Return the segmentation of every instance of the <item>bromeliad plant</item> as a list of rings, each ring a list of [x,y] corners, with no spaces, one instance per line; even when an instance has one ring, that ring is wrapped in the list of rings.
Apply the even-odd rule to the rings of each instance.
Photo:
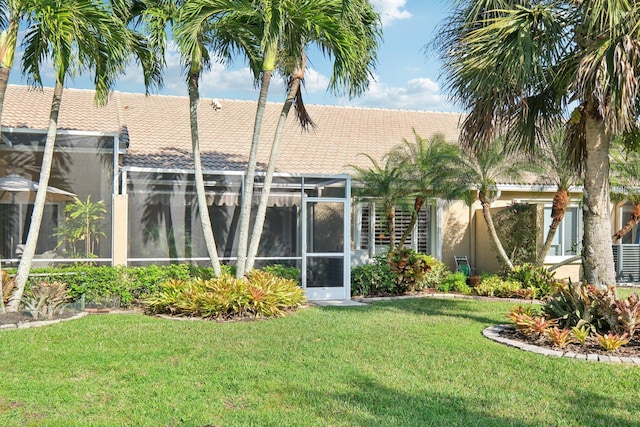
[[[300,307],[305,301],[304,292],[295,281],[277,277],[270,273],[262,271],[252,271],[244,278],[236,278],[228,274],[224,274],[216,278],[205,280],[201,279],[189,280],[170,280],[160,285],[160,289],[148,297],[144,301],[147,312],[157,314],[169,314],[173,315],[199,317],[211,319],[227,319],[241,317],[278,317],[285,316],[286,312]]]

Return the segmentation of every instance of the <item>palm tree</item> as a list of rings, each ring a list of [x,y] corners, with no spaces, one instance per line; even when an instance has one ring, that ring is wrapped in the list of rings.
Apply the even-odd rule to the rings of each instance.
[[[611,161],[612,174],[611,178],[612,192],[611,190],[612,199],[616,201],[627,201],[633,206],[630,218],[624,226],[614,234],[612,238],[616,242],[621,240],[640,220],[640,154],[636,151],[630,151],[622,152],[618,150],[612,150]]]
[[[404,139],[402,145],[391,151],[391,155],[399,165],[402,171],[403,179],[403,185],[411,189],[409,194],[415,198],[410,222],[400,239],[397,246],[402,247],[415,226],[420,211],[428,197],[441,197],[451,199],[460,195],[457,188],[449,185],[450,173],[454,170],[453,165],[460,160],[455,146],[446,142],[443,134],[437,134],[427,139],[421,137],[414,131],[415,142],[410,142]]]
[[[0,28],[2,29],[0,33],[0,122],[2,117],[4,99],[11,69],[13,65],[18,36],[19,27],[24,15],[28,2],[24,0],[0,0]]]
[[[576,169],[570,162],[564,142],[564,135],[558,127],[555,131],[549,132],[543,144],[542,149],[537,158],[537,163],[541,168],[539,174],[544,180],[553,182],[556,187],[556,191],[553,198],[551,213],[552,220],[543,245],[538,251],[536,255],[536,263],[541,266],[543,265],[545,258],[551,246],[559,225],[564,218],[565,214],[570,202],[569,193],[569,188],[579,183],[579,176]]]
[[[489,236],[498,253],[500,259],[509,269],[513,269],[513,264],[506,252],[496,232],[491,211],[491,204],[495,201],[498,194],[497,183],[501,181],[516,180],[522,177],[525,172],[535,170],[531,163],[518,157],[505,152],[505,140],[497,140],[483,149],[476,152],[472,151],[468,148],[459,151],[459,161],[452,165],[454,169],[453,178],[449,183],[451,194],[460,194],[466,189],[466,201],[470,204],[477,198],[481,204],[483,216],[487,225]],[[470,195],[469,189],[475,190],[476,195]]]
[[[364,168],[356,165],[351,165],[355,172],[353,178],[356,183],[353,192],[356,197],[372,199],[380,204],[385,220],[386,230],[389,236],[389,250],[394,249],[396,245],[395,238],[395,207],[408,193],[407,187],[403,183],[403,170],[395,159],[389,153],[382,159],[383,165],[378,162],[371,156],[363,153],[371,162],[372,166],[368,168]]]
[[[485,146],[493,141],[495,133],[505,133],[514,148],[532,149],[539,141],[540,129],[560,121],[566,108],[576,105],[566,128],[566,137],[574,164],[580,167],[584,181],[583,204],[584,231],[583,260],[585,282],[600,286],[616,283],[611,243],[609,180],[609,151],[612,138],[635,128],[638,115],[640,87],[637,83],[640,77],[640,10],[636,2],[597,0],[539,2],[523,0],[463,0],[456,3],[451,18],[439,32],[436,42],[444,62],[445,85],[457,103],[469,111],[462,127],[461,138],[466,145]]]
[[[296,106],[298,121],[305,130],[314,125],[305,108],[302,100],[301,87],[306,67],[306,51],[309,45],[317,45],[326,56],[334,58],[334,64],[330,88],[335,93],[345,92],[352,96],[360,95],[367,89],[376,58],[376,51],[380,34],[379,18],[368,1],[364,0],[345,2],[340,0],[324,1],[314,1],[298,3],[295,17],[297,28],[292,25],[292,29],[280,42],[282,51],[291,56],[280,58],[279,62],[282,74],[289,77],[288,94],[281,111],[272,144],[271,150],[247,255],[245,271],[249,271],[253,268],[259,245],[265,219],[268,199],[285,123],[292,105]]]
[[[43,214],[47,189],[53,157],[58,119],[65,81],[74,71],[92,71],[96,90],[95,101],[100,104],[104,104],[116,77],[127,57],[127,36],[121,21],[112,17],[109,9],[102,3],[89,0],[48,0],[31,5],[26,14],[29,23],[24,42],[23,72],[28,76],[31,83],[42,87],[41,65],[46,59],[50,59],[55,73],[55,84],[39,180],[39,187],[36,195],[31,222],[23,254],[15,279],[16,286],[7,306],[8,311],[17,311],[23,293],[35,252]]]

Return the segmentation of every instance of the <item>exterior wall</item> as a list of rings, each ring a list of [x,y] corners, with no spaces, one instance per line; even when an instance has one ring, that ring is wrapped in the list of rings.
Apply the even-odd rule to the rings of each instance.
[[[113,265],[127,265],[128,243],[128,234],[127,230],[128,224],[128,195],[113,195],[113,221],[112,225],[113,247]]]
[[[472,266],[475,267],[475,262],[473,246],[473,240],[475,240],[475,236],[473,232],[475,228],[471,226],[471,216],[472,212],[468,206],[462,201],[453,201],[449,202],[444,202],[442,213],[442,261],[448,266],[451,271],[455,271],[455,265],[454,256],[467,256]]]

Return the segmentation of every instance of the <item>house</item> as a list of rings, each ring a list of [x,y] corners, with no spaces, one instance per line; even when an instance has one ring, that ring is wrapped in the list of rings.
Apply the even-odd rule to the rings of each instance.
[[[174,262],[208,263],[194,196],[188,98],[113,92],[106,107],[95,107],[91,90],[66,89],[63,94],[55,156],[50,185],[77,195],[81,200],[104,201],[108,211],[104,219],[104,235],[91,256],[94,263],[137,265]],[[348,298],[350,261],[361,262],[385,244],[374,205],[351,200],[351,165],[370,166],[363,152],[379,160],[404,138],[413,141],[413,130],[423,138],[439,133],[456,144],[461,114],[310,105],[306,106],[317,127],[304,133],[291,117],[287,123],[270,200],[257,265],[276,262],[302,267],[303,283],[311,299]],[[209,208],[221,261],[233,263],[235,256],[235,232],[239,211],[239,197],[252,134],[256,103],[251,101],[201,99],[199,111],[199,133]],[[499,267],[489,242],[479,204],[434,200],[425,208],[411,242],[416,249],[435,255],[454,269],[454,255],[466,255],[478,271],[495,272]],[[5,99],[0,146],[0,177],[15,174],[37,181],[53,90],[9,85]],[[17,263],[15,245],[25,241],[32,199],[25,193],[11,199],[0,192],[0,251],[4,260]],[[37,252],[42,263],[68,262],[71,258],[58,243],[55,231],[64,221],[64,202],[47,203]],[[537,204],[543,210],[550,207],[554,187],[535,184],[506,183],[499,186],[500,196],[494,207],[498,209],[518,201]],[[550,263],[568,257],[580,240],[579,188],[571,194],[572,206],[555,242]],[[268,102],[257,169],[264,171],[281,104]],[[620,226],[629,209],[623,205],[612,205],[613,221]],[[558,276],[579,276],[577,263],[560,269]],[[409,212],[399,213],[397,221],[407,220]],[[260,189],[260,175],[255,184]]]

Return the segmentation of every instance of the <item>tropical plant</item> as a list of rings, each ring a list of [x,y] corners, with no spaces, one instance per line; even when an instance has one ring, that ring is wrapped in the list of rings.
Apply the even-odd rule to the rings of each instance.
[[[300,307],[305,301],[304,292],[294,281],[276,277],[266,272],[253,271],[245,278],[235,278],[231,275],[225,274],[209,280],[171,280],[160,285],[160,289],[146,298],[144,303],[148,312],[155,313],[161,313],[185,316],[196,316],[206,318],[215,318],[226,319],[240,317],[280,317],[285,315],[287,311]]]
[[[398,247],[388,253],[387,256],[390,269],[394,277],[398,290],[403,293],[407,291],[412,292],[420,289],[420,285],[423,281],[426,274],[430,271],[431,267],[428,262],[427,256],[419,253],[409,248],[402,248]]]
[[[568,329],[561,329],[557,327],[550,327],[546,332],[547,338],[551,341],[553,345],[561,349],[565,348],[570,344],[571,344],[577,341],[572,334],[572,331]]]
[[[41,281],[32,286],[23,301],[26,310],[36,319],[49,319],[56,314],[60,313],[69,300],[69,294],[65,283],[58,281],[51,282]]]
[[[367,296],[370,295],[381,295],[398,294],[396,283],[385,254],[376,256],[371,263],[356,266],[351,269],[351,290],[352,296],[359,295]]]
[[[410,223],[404,231],[398,243],[402,247],[414,228],[420,211],[428,197],[440,197],[452,199],[460,196],[459,188],[448,185],[449,174],[454,170],[453,165],[459,160],[455,146],[447,142],[442,134],[436,134],[426,140],[418,135],[414,129],[415,142],[410,142],[404,138],[403,144],[392,150],[390,154],[397,163],[402,173],[402,185],[408,188],[408,193],[414,200]]]
[[[472,293],[472,289],[467,283],[467,277],[464,273],[459,271],[446,275],[440,283],[435,286],[436,291],[448,293],[449,292],[459,292],[463,294],[468,295]]]
[[[440,29],[436,43],[444,62],[445,85],[457,103],[468,112],[461,129],[461,138],[464,145],[475,147],[480,152],[494,141],[496,134],[505,134],[512,149],[535,151],[543,131],[562,121],[562,117],[570,117],[565,127],[565,139],[573,164],[578,166],[584,181],[583,201],[584,235],[583,263],[585,282],[600,286],[616,283],[611,244],[609,181],[609,151],[612,137],[637,131],[640,90],[640,63],[637,59],[640,52],[640,10],[635,2],[597,0],[544,2],[516,0],[464,0],[456,2],[450,20]],[[574,108],[569,115],[565,109]]]
[[[481,278],[480,283],[473,288],[473,292],[480,296],[501,297],[507,297],[518,296],[516,292],[522,289],[522,283],[512,280],[504,280],[496,275],[483,275]]]
[[[351,165],[355,172],[353,178],[356,184],[353,190],[354,197],[365,198],[374,200],[380,205],[385,219],[386,231],[389,237],[390,250],[395,249],[395,209],[396,205],[401,199],[407,195],[407,189],[402,182],[402,170],[394,159],[388,154],[382,159],[383,166],[372,157],[366,154],[361,154],[368,158],[371,162],[372,166],[368,168]]]
[[[544,268],[530,263],[524,263],[526,264],[517,265],[508,274],[508,279],[521,283],[523,288],[533,289],[537,297],[545,297],[554,292],[558,283],[554,278],[555,273],[551,272]]]
[[[552,244],[558,228],[564,217],[570,202],[569,193],[569,189],[579,182],[579,176],[575,167],[571,163],[567,151],[564,139],[564,135],[559,127],[545,133],[545,137],[541,144],[541,151],[540,155],[536,157],[537,163],[540,167],[538,174],[545,181],[552,181],[556,187],[556,191],[553,198],[551,212],[551,222],[543,244],[537,252],[535,261],[537,265],[542,266]]]
[[[640,153],[636,151],[630,150],[623,151],[619,150],[612,150],[611,155],[611,196],[614,201],[627,201],[633,206],[629,220],[612,237],[614,241],[620,241],[640,220]]]
[[[376,50],[380,36],[380,20],[368,0],[343,1],[339,0],[280,1],[272,0],[261,0],[256,2],[260,7],[255,9],[261,13],[257,20],[258,55],[261,60],[260,79],[260,90],[254,126],[254,130],[242,195],[238,237],[237,277],[240,277],[252,268],[258,248],[266,211],[267,202],[283,129],[291,104],[296,101],[299,122],[305,127],[312,123],[303,107],[300,88],[306,66],[306,50],[309,45],[316,45],[324,55],[335,58],[332,76],[328,87],[338,93],[345,93],[352,97],[362,94],[368,86],[376,60]],[[265,181],[249,246],[249,231],[257,157],[263,118],[266,106],[266,99],[272,74],[278,67],[287,79],[289,86],[287,97],[282,109],[273,142]]]
[[[7,307],[9,311],[16,311],[21,300],[35,251],[41,224],[54,150],[59,112],[66,79],[78,72],[90,70],[93,74],[95,89],[95,102],[105,104],[108,94],[128,55],[128,36],[122,22],[112,15],[105,4],[91,0],[51,0],[46,2],[46,8],[39,4],[31,4],[26,14],[29,23],[24,42],[23,71],[28,77],[31,83],[38,86],[42,85],[41,67],[46,59],[50,59],[54,69],[55,83],[38,187],[30,226],[24,250],[15,279],[16,286]]]
[[[575,326],[571,328],[572,334],[575,339],[579,344],[584,346],[591,333],[591,329],[586,325],[584,325],[580,327]]]
[[[92,202],[89,194],[85,203],[78,198],[65,206],[65,214],[66,218],[64,223],[56,229],[55,235],[60,238],[57,247],[71,246],[73,257],[81,256],[88,257],[95,256],[95,250],[99,242],[100,237],[107,237],[102,229],[104,224],[102,223],[106,214],[106,204],[102,201]],[[79,250],[78,245],[80,242],[84,242],[84,251]]]
[[[505,140],[501,139],[495,141],[484,149],[476,151],[466,149],[458,151],[459,161],[451,166],[456,170],[453,174],[455,178],[448,183],[453,188],[458,189],[451,194],[461,194],[465,190],[466,201],[470,204],[477,199],[481,204],[483,216],[488,229],[491,242],[498,252],[499,260],[509,268],[513,269],[513,263],[507,254],[496,231],[491,211],[491,205],[498,196],[497,183],[501,180],[514,180],[522,177],[524,172],[536,170],[533,164],[520,156],[508,154],[505,150]],[[471,194],[468,190],[475,190],[475,194]]]
[[[629,343],[629,340],[626,334],[618,335],[620,334],[607,334],[601,335],[597,333],[595,334],[598,344],[607,351],[615,351],[620,347]]]

